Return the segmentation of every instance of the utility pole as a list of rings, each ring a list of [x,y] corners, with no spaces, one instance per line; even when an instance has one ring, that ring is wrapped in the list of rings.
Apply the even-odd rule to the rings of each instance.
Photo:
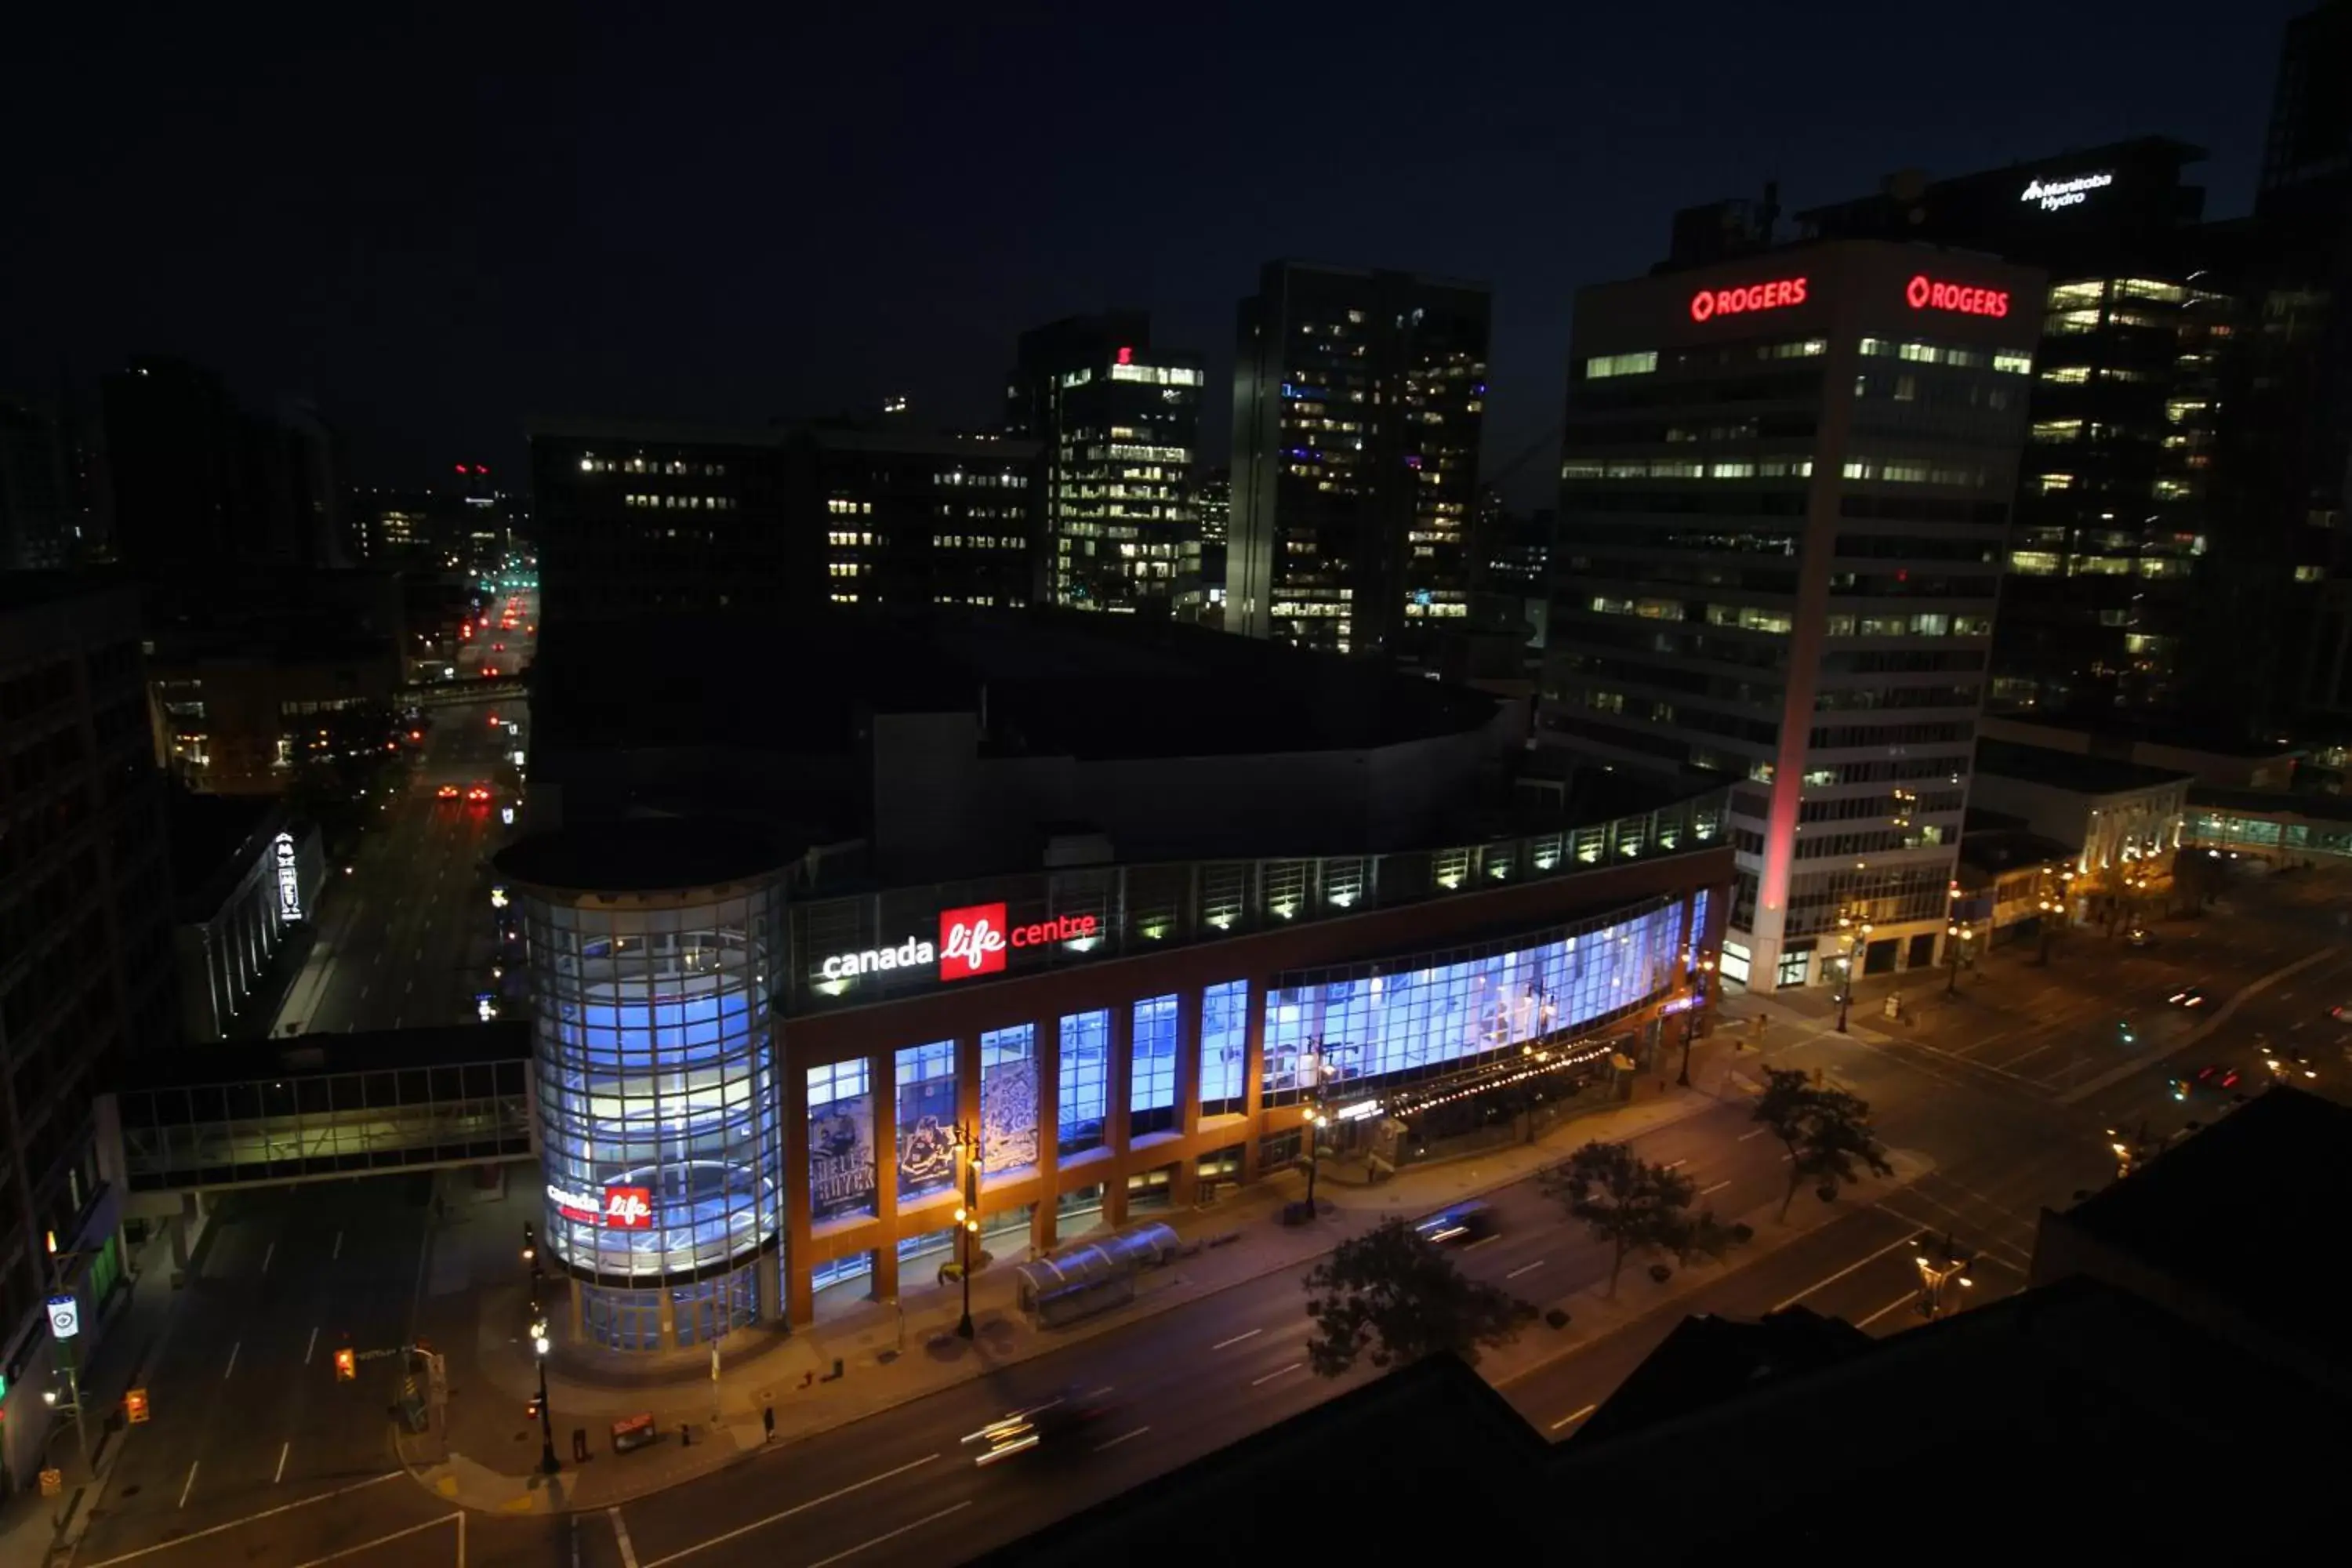
[[[1936,1244],[1922,1238],[1915,1260],[1921,1276],[1916,1310],[1924,1317],[1931,1321],[1947,1310],[1947,1291],[1954,1280],[1963,1289],[1972,1288],[1973,1282],[1965,1271],[1972,1260],[1959,1252],[1948,1232]]]

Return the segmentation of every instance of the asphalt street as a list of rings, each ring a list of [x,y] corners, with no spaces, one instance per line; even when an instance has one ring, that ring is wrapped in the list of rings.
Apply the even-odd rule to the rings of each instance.
[[[337,1182],[224,1196],[202,1270],[187,1285],[174,1318],[143,1368],[152,1418],[118,1436],[121,1453],[79,1552],[80,1561],[100,1560],[236,1521],[283,1502],[380,1476],[390,1468],[384,1414],[394,1397],[401,1363],[395,1353],[358,1361],[356,1380],[339,1384],[333,1373],[333,1351],[396,1351],[403,1339],[425,1236],[429,1181],[422,1175]]]
[[[100,1501],[105,1513],[78,1563],[238,1560],[263,1568],[335,1563],[613,1565],[950,1562],[1003,1542],[1307,1407],[1336,1391],[1305,1367],[1302,1270],[1288,1269],[824,1435],[751,1456],[731,1468],[599,1514],[465,1518],[403,1478],[371,1484],[368,1456],[383,1452],[381,1407],[301,1405],[284,1394],[164,1442],[165,1414],[184,1402],[159,1373],[156,1423],[131,1435],[139,1492]],[[1883,1141],[1933,1165],[1915,1182],[1846,1195],[1834,1220],[1728,1268],[1702,1266],[1700,1287],[1663,1301],[1637,1262],[1619,1283],[1621,1328],[1560,1336],[1564,1352],[1507,1378],[1503,1391],[1539,1430],[1565,1438],[1685,1314],[1750,1316],[1800,1303],[1884,1335],[1918,1322],[1916,1240],[1945,1232],[1970,1262],[1962,1309],[2021,1288],[2040,1209],[2065,1205],[2115,1175],[2105,1126],[2146,1121],[2156,1136],[2229,1111],[2231,1091],[2170,1096],[2167,1078],[2210,1064],[2235,1064],[2253,1090],[2263,1046],[2288,1037],[2339,1048],[2327,1007],[2352,997],[2352,959],[2331,916],[2352,881],[2316,876],[2234,890],[2238,909],[2146,950],[2098,953],[2079,932],[2049,971],[1995,957],[1970,982],[2021,1022],[1997,1043],[2001,1051],[2142,1061],[2146,1069],[2064,1104],[2052,1085],[1970,1060],[1960,1030],[1876,1046],[1818,1021],[1776,1023],[1764,1045],[1772,1062],[1819,1069],[1872,1102]],[[259,1270],[276,1237],[307,1258],[337,1200],[298,1194],[269,1197],[207,1268],[209,1326],[173,1330],[173,1379],[243,1378],[255,1353],[285,1382],[299,1375],[302,1311],[257,1317],[271,1288]],[[1719,1215],[1774,1205],[1787,1185],[1779,1146],[1750,1121],[1728,1070],[1754,1073],[1755,1056],[1719,1055],[1701,1068],[1699,1087],[1727,1102],[1640,1140],[1645,1158],[1678,1162]],[[1462,1254],[1465,1268],[1547,1306],[1605,1280],[1607,1258],[1524,1183],[1494,1194],[1501,1235]],[[2105,1034],[2120,1009],[2158,1017],[2185,984],[2206,984],[2217,1011],[2239,985],[2317,951],[2324,959],[2251,998],[2168,1068],[2158,1043],[2119,1058]],[[991,1419],[1070,1390],[1108,1401],[1113,1412],[1082,1441],[980,1470],[963,1439]],[[348,1416],[340,1437],[321,1432],[318,1469],[257,1477],[312,1407]],[[405,1234],[391,1221],[371,1229],[375,1292],[392,1298]],[[2337,1093],[2347,1062],[2310,1086]],[[2176,1040],[2199,1021],[2163,1019]],[[215,1367],[235,1344],[240,1365]],[[2069,992],[2074,1005],[2037,1008]]]
[[[500,759],[523,743],[509,726],[527,726],[527,706],[519,700],[435,707],[402,792],[381,806],[381,819],[343,868],[330,867],[309,956],[280,1006],[272,1035],[332,1033],[463,1024],[477,1018],[477,996],[498,988],[491,971],[498,959],[487,857],[507,838],[500,810],[517,804],[509,798],[473,803],[465,793],[495,783]],[[484,647],[467,649],[463,673],[476,674],[484,662],[516,657]],[[439,798],[445,786],[460,792],[456,799]],[[490,636],[520,639],[521,630]],[[528,614],[533,595],[521,596]]]

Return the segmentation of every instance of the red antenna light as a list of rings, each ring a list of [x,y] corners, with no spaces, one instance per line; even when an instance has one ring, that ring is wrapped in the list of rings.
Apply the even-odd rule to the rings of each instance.
[[[455,464],[455,471],[461,475],[466,474],[468,470],[467,465],[463,463]]]

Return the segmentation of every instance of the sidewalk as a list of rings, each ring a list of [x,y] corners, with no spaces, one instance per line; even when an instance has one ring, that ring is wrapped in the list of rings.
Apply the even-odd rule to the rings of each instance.
[[[415,1479],[446,1500],[488,1511],[541,1512],[609,1507],[725,1468],[765,1446],[761,1410],[773,1407],[778,1443],[810,1436],[1313,1259],[1387,1216],[1416,1215],[1519,1181],[1589,1140],[1631,1141],[1719,1104],[1718,1095],[1746,1093],[1727,1033],[1696,1047],[1691,1089],[1674,1089],[1668,1078],[1643,1077],[1630,1103],[1559,1122],[1534,1143],[1492,1149],[1443,1163],[1411,1167],[1376,1187],[1322,1182],[1325,1220],[1295,1229],[1278,1224],[1279,1208],[1303,1187],[1304,1174],[1288,1171],[1196,1210],[1135,1215],[1171,1224],[1189,1248],[1173,1266],[1141,1276],[1135,1303],[1059,1330],[1034,1329],[1013,1304],[1020,1251],[1002,1257],[972,1280],[973,1341],[953,1335],[962,1300],[954,1287],[907,1290],[897,1310],[870,1300],[791,1332],[730,1338],[715,1384],[702,1352],[675,1352],[640,1376],[559,1342],[550,1358],[549,1389],[560,1475],[539,1477],[540,1431],[525,1412],[537,1386],[535,1360],[520,1335],[528,1298],[515,1247],[522,1222],[539,1213],[519,1182],[512,1194],[478,1204],[458,1203],[435,1239],[415,1332],[447,1358],[447,1434],[400,1435],[400,1455]],[[663,1440],[627,1457],[612,1455],[607,1434],[614,1419],[650,1413]],[[572,1430],[585,1428],[592,1459],[577,1467],[571,1459]],[[681,1424],[694,1433],[690,1447],[677,1441]]]
[[[173,1264],[169,1235],[159,1231],[137,1252],[128,1285],[116,1294],[102,1321],[90,1363],[82,1370],[81,1398],[89,1435],[89,1459],[85,1463],[68,1421],[58,1419],[47,1442],[51,1464],[63,1472],[62,1491],[54,1499],[41,1497],[37,1487],[10,1497],[0,1507],[0,1568],[33,1568],[70,1549],[86,1530],[124,1437],[120,1417],[123,1397],[156,1362],[172,1329],[180,1295],[172,1287]]]

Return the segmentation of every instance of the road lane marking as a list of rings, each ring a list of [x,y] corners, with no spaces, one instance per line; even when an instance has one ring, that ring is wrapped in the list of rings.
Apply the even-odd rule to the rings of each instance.
[[[335,1236],[331,1255],[331,1259],[339,1259],[343,1238],[343,1234],[340,1229]]]
[[[234,1342],[222,1379],[226,1382],[233,1373],[236,1363],[241,1346],[241,1341]]]
[[[1090,1392],[1084,1396],[1088,1401],[1098,1400],[1111,1394],[1114,1390],[1112,1385],[1105,1385]]]
[[[950,1516],[972,1505],[968,1500],[907,1524],[811,1564],[808,1568],[826,1568],[866,1550]]]
[[[625,1568],[639,1568],[633,1543],[618,1506],[607,1508],[608,1518],[613,1529]]]
[[[308,1506],[332,1500],[388,1480],[405,1477],[407,1470],[394,1470],[329,1491],[263,1510],[182,1536],[89,1564],[87,1568],[109,1568],[176,1548],[205,1538],[219,1534]]]
[[[192,1460],[182,1491],[175,1507],[184,1510],[191,1491],[201,1460]]]
[[[303,1363],[308,1366],[312,1357],[319,1331],[315,1324],[310,1332],[307,1342]]]
[[[1675,1170],[1687,1163],[1687,1158],[1678,1159],[1666,1163],[1663,1168],[1668,1170]]]
[[[462,1568],[465,1563],[466,1523],[463,1510],[414,1525],[297,1564],[297,1568],[322,1568],[326,1564],[372,1550],[376,1546],[456,1521],[457,1544],[457,1564]]]
[[[1707,1187],[1701,1189],[1699,1195],[1703,1196],[1711,1194],[1732,1184],[1731,1179],[1727,1179]]]
[[[940,1454],[934,1453],[725,1532],[686,1547],[646,1564],[642,1568],[660,1568],[711,1548],[742,1537],[768,1526],[919,1468],[940,1458]]]
[[[420,946],[415,949],[413,955],[414,959],[421,961],[424,956],[424,949]]]
[[[273,1478],[273,1484],[278,1484],[282,1481],[283,1474],[290,1447],[290,1438],[281,1445],[281,1451]]]
[[[1579,1422],[1591,1415],[1597,1408],[1597,1404],[1589,1404],[1581,1408],[1550,1424],[1549,1430],[1556,1431],[1572,1424]]]
[[[404,994],[412,994],[414,990],[414,980],[411,979],[404,983]]]
[[[1742,1134],[1738,1141],[1746,1142],[1764,1134],[1769,1129],[1763,1127],[1759,1127],[1748,1132]]]
[[[1856,1321],[1854,1327],[1858,1329],[1867,1329],[1870,1325],[1889,1313],[1917,1300],[1917,1290],[1908,1291],[1886,1306]]]
[[[275,1243],[274,1238],[266,1248],[259,1272],[266,1275],[274,1258]]]
[[[1302,1366],[1303,1363],[1294,1362],[1252,1381],[1251,1387],[1256,1387],[1287,1374]]]
[[[1215,1343],[1212,1346],[1212,1350],[1222,1350],[1255,1337],[1265,1331],[1261,1329],[1252,1329],[1243,1333]]]
[[[1096,1445],[1094,1451],[1102,1452],[1124,1443],[1150,1430],[1150,1426],[1145,1426]]]
[[[1906,1236],[1877,1249],[1870,1254],[1779,1302],[1771,1310],[1776,1312],[1785,1310],[1800,1301],[1805,1297],[1855,1272],[1878,1258],[1900,1248],[1914,1245],[1916,1237]]]
[[[1539,1259],[1507,1273],[1506,1279],[1516,1279],[1543,1267],[1546,1260]]]

